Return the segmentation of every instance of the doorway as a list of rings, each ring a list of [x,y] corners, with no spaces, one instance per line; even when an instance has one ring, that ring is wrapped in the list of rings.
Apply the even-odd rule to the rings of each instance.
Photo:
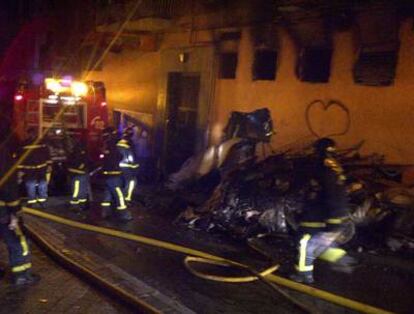
[[[192,156],[195,152],[198,130],[199,101],[200,85],[200,73],[190,72],[168,72],[167,93],[167,114],[166,119],[164,155],[165,157],[165,173],[170,174],[176,172],[188,158]]]

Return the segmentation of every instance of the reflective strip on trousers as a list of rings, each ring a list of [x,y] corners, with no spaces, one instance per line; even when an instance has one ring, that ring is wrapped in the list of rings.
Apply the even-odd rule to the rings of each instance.
[[[119,202],[119,206],[117,208],[118,210],[122,210],[126,209],[125,200],[124,201],[124,196],[120,188],[118,187],[115,188],[115,189],[117,193]]]
[[[22,254],[23,256],[27,256],[29,253],[29,249],[26,238],[22,232],[19,226],[17,224],[15,231],[16,236],[19,238],[19,241],[22,248]]]
[[[127,201],[131,201],[132,199],[132,194],[135,187],[135,182],[136,181],[132,180],[130,182],[129,180],[128,192],[126,198]]]
[[[16,266],[12,268],[12,272],[14,273],[26,271],[26,270],[31,268],[32,266],[32,264],[31,263],[27,263],[19,266]]]
[[[74,187],[73,196],[72,196],[73,198],[77,198],[79,194],[80,182],[79,180],[75,180],[74,183]]]
[[[300,243],[299,250],[299,261],[297,266],[296,264],[296,268],[299,272],[312,271],[313,269],[313,265],[306,265],[307,252],[307,248],[309,240],[311,239],[311,235],[309,234],[305,234],[301,239],[299,243]]]

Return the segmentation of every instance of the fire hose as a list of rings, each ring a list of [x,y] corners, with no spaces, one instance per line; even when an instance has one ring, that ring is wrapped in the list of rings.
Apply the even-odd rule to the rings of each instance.
[[[274,265],[264,270],[258,272],[249,266],[232,260],[214,255],[198,250],[168,242],[121,231],[109,228],[92,225],[68,219],[55,215],[43,212],[32,208],[24,207],[23,213],[39,217],[57,223],[75,228],[132,241],[167,250],[180,253],[187,255],[184,261],[185,265],[190,272],[195,275],[202,278],[222,282],[241,283],[246,282],[250,282],[262,279],[269,284],[282,286],[344,307],[364,313],[380,314],[392,312],[359,302],[322,290],[292,281],[272,273],[277,270],[279,265]],[[246,270],[252,274],[251,276],[237,277],[227,277],[204,274],[194,269],[189,265],[192,263],[205,263],[229,267],[236,267],[240,269]]]

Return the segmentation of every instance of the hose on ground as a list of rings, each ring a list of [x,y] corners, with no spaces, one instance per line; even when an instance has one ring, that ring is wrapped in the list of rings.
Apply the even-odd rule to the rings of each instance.
[[[245,269],[249,269],[253,274],[258,272],[247,265],[228,259],[217,256],[198,250],[186,247],[172,243],[121,231],[92,225],[75,221],[51,214],[30,208],[24,206],[23,213],[39,217],[58,223],[80,229],[128,240],[168,250],[207,260],[239,267]],[[275,285],[283,286],[335,304],[364,313],[377,314],[393,313],[388,311],[356,301],[322,290],[292,281],[282,277],[277,276],[270,272],[271,269],[277,270],[275,265],[260,273],[264,274],[263,278]],[[187,262],[194,262],[194,258],[190,258]],[[256,275],[256,281],[260,277]]]

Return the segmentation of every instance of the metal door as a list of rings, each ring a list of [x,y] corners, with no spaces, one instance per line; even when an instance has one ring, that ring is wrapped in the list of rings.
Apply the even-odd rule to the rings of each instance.
[[[197,73],[191,73],[171,72],[168,76],[167,99],[167,114],[166,127],[165,148],[164,150],[166,163],[165,168],[167,174],[177,171],[185,161],[195,153],[197,134],[200,84],[200,75]]]

